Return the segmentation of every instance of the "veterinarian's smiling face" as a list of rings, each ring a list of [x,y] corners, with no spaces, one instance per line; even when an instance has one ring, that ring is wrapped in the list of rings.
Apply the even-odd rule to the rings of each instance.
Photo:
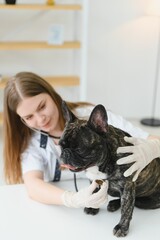
[[[29,127],[34,128],[45,131],[51,134],[56,130],[59,130],[60,126],[59,125],[59,114],[57,106],[49,95],[45,93],[43,93],[32,97],[28,97],[23,99],[18,105],[17,109],[17,113],[22,119]]]

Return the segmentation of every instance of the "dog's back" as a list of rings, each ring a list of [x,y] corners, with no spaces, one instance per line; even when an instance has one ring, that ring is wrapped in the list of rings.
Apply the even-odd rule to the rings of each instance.
[[[160,206],[160,158],[156,158],[147,166],[146,166],[140,174],[136,182],[135,183],[135,205],[140,208],[151,209],[159,208]],[[112,155],[114,151],[115,152],[116,152],[117,147],[131,145],[124,141],[124,136],[130,136],[130,135],[122,130],[116,128],[112,126],[109,126],[109,130],[107,135],[106,136],[107,142],[112,150]],[[123,178],[123,172],[132,164],[128,165],[129,164],[122,165],[119,169],[119,167],[116,163],[116,162],[119,158],[123,157],[125,157],[121,154],[112,158],[112,161],[108,161],[115,166],[112,168],[114,172],[114,182],[115,180],[115,176],[117,176],[117,181],[121,182],[121,183],[126,180],[127,181],[132,181],[132,176],[128,178]],[[112,181],[112,175],[109,181],[113,182]]]
[[[136,182],[136,197],[135,206],[145,209],[153,209],[160,208],[160,158],[156,158],[140,173],[138,178]]]

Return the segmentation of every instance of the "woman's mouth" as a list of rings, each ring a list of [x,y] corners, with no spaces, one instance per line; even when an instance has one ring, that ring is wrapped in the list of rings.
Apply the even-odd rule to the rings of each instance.
[[[49,127],[50,123],[50,122],[49,120],[46,124],[41,127],[41,128],[45,129]]]

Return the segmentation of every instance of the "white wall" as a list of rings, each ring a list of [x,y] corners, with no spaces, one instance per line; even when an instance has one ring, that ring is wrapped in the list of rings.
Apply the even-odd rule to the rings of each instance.
[[[110,109],[126,117],[134,117],[141,118],[145,116],[151,116],[151,112],[153,93],[153,89],[155,77],[155,72],[157,52],[158,29],[160,26],[160,19],[150,16],[146,16],[145,12],[147,4],[147,0],[123,0],[119,1],[115,0],[102,0],[98,2],[96,0],[92,0],[90,15],[90,28],[89,37],[90,41],[89,52],[89,69],[88,74],[89,78],[88,87],[88,96],[91,101],[103,103]],[[156,109],[157,116],[160,117],[160,105],[157,104]],[[157,102],[160,102],[160,85],[159,87]]]
[[[137,118],[151,116],[152,103],[157,51],[158,37],[158,29],[160,25],[160,21],[157,17],[146,16],[145,11],[148,0],[90,0],[89,26],[88,67],[87,100],[96,103],[103,103],[108,108],[128,118],[132,117]],[[62,12],[61,14],[52,12],[46,13],[25,10],[17,11],[0,10],[0,40],[14,40],[18,39],[23,40],[29,39],[33,40],[47,40],[48,26],[55,21],[65,24],[65,35],[66,39],[72,38],[74,34],[72,30],[74,15],[70,13]],[[0,72],[5,75],[14,74],[19,71],[33,71],[41,75],[51,74],[70,73],[75,70],[73,66],[65,59],[74,60],[74,53],[71,51],[56,51],[40,50],[42,51],[33,50],[31,51],[0,51]],[[78,100],[78,88],[67,88],[65,89],[56,89],[61,93],[63,97],[69,100]],[[156,111],[157,117],[160,117],[160,87],[159,85]],[[46,1],[30,1],[20,0],[16,3],[34,2],[37,3]],[[56,2],[65,2],[65,0],[58,0]],[[36,19],[31,21],[29,19]]]

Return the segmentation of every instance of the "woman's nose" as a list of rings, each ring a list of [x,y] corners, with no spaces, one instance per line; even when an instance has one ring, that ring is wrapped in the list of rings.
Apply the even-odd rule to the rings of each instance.
[[[42,125],[45,121],[45,116],[43,115],[38,114],[36,117],[37,125]]]

